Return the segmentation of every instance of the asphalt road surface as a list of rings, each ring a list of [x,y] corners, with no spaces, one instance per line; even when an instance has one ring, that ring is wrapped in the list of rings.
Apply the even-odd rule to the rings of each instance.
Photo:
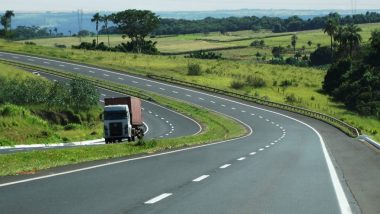
[[[5,213],[240,213],[380,213],[378,202],[380,197],[380,185],[378,179],[380,174],[379,153],[355,139],[349,138],[333,127],[319,121],[295,114],[200,91],[89,66],[42,58],[25,56],[16,54],[0,53],[0,57],[87,75],[125,84],[196,104],[236,119],[246,126],[250,131],[248,135],[238,139],[164,153],[126,159],[90,163],[47,170],[35,175],[0,178],[0,210]]]

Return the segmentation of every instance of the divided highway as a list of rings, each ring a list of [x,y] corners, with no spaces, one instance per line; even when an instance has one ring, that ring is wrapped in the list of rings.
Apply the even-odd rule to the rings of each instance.
[[[350,165],[356,158],[346,160],[345,154],[356,152],[373,154],[355,140],[347,137],[334,128],[321,122],[299,115],[255,105],[230,98],[134,76],[83,65],[16,54],[0,53],[1,58],[10,59],[87,75],[133,86],[145,90],[193,103],[236,119],[246,126],[250,132],[247,136],[234,140],[141,157],[66,167],[50,170],[37,175],[22,177],[15,177],[0,179],[0,210],[5,213],[233,213],[358,213],[362,210],[377,211],[378,207],[373,203],[376,198],[366,202],[370,194],[363,190],[363,185],[355,181],[360,179]]]

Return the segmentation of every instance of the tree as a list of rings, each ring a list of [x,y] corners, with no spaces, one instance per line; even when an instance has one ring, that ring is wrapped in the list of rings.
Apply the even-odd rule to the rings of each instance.
[[[96,30],[97,34],[96,33],[97,38],[96,43],[98,46],[98,35],[99,31],[98,30],[100,20],[101,22],[101,17],[99,13],[95,13],[93,16],[93,19],[92,17],[91,22],[95,22],[96,26]]]
[[[9,10],[8,9],[2,17],[1,15],[1,19],[0,21],[4,28],[4,36],[8,36],[8,34],[10,31],[11,33],[11,21],[12,17],[16,16],[15,15],[13,11]],[[9,32],[7,31],[9,30]]]
[[[338,23],[335,18],[329,18],[326,22],[324,27],[323,29],[324,33],[327,33],[330,37],[330,44],[331,52],[333,52],[333,38],[338,28]]]
[[[58,29],[56,27],[52,30],[54,31],[56,36],[58,35]]]
[[[323,86],[323,90],[328,93],[331,93],[341,85],[343,81],[344,76],[351,68],[352,62],[351,64],[351,59],[342,59],[331,66],[326,75],[324,79]]]
[[[327,47],[322,47],[318,48],[312,53],[310,55],[310,64],[313,66],[317,66],[324,65],[332,63],[332,53],[330,47],[325,46]]]
[[[13,11],[9,10],[8,9],[5,13],[5,15],[4,15],[7,21],[7,24],[9,28],[9,31],[11,31],[11,21],[12,17],[16,16],[15,15]]]
[[[293,48],[295,54],[296,52],[296,45],[298,38],[296,34],[294,34],[293,36],[292,34],[291,40],[291,44]]]
[[[119,29],[132,40],[131,42],[136,44],[138,54],[141,53],[141,47],[145,42],[144,38],[155,29],[159,26],[159,18],[153,12],[146,10],[124,10],[126,11],[119,12],[115,14],[113,22],[118,25]]]
[[[371,42],[371,46],[379,55],[380,53],[380,30],[376,30],[371,33],[370,42]]]
[[[284,50],[285,49],[281,46],[277,46],[279,47],[273,47],[272,50],[272,55],[276,58],[280,58]]]
[[[109,15],[105,15],[101,16],[101,21],[105,22],[104,23],[104,28],[105,28],[108,40],[108,47],[110,47],[109,31],[108,30],[108,21],[111,20],[112,17]]]
[[[68,32],[69,32],[70,38],[72,34],[71,30],[70,29]]]
[[[359,46],[359,45],[362,40],[362,38],[360,34],[358,33],[362,31],[362,29],[356,25],[352,24],[349,24],[345,29],[347,35],[347,39],[349,46],[349,52],[351,57],[352,57],[352,53],[354,48]]]
[[[312,41],[309,40],[307,43],[310,48],[313,43],[312,42]]]

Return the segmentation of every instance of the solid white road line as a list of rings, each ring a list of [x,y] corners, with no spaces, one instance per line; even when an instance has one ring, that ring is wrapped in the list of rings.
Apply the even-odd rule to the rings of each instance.
[[[226,164],[224,165],[218,168],[223,169],[224,169],[232,165],[230,164]]]
[[[247,159],[244,157],[242,157],[236,160],[240,161]]]
[[[164,193],[160,195],[149,200],[144,203],[146,204],[153,204],[166,198],[172,195],[172,193]]]
[[[193,180],[193,182],[199,182],[209,177],[209,175],[203,175]]]

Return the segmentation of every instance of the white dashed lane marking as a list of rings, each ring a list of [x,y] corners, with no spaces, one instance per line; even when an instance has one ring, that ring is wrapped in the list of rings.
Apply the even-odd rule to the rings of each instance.
[[[158,88],[161,90],[165,91],[165,89],[163,88]]]
[[[214,104],[215,104],[215,101],[209,101]]]
[[[118,79],[121,80],[125,80],[123,78],[119,77]]]
[[[164,193],[160,195],[149,200],[144,203],[146,204],[153,204],[166,198],[172,195],[172,193]]]
[[[209,177],[209,175],[203,175],[193,180],[193,182],[199,182]]]
[[[50,64],[51,63],[45,61],[42,63],[46,64]]]
[[[192,96],[188,94],[185,96],[190,97]]]
[[[224,169],[232,165],[230,164],[226,164],[222,166],[220,166],[220,169]]]
[[[29,59],[27,60],[33,62],[35,60],[31,59]]]
[[[250,155],[255,155],[257,153],[255,152],[251,152]]]
[[[247,159],[245,157],[241,157],[241,158],[236,159],[239,161],[241,161]]]
[[[94,73],[96,73],[94,71],[90,70],[87,72]]]
[[[172,91],[172,93],[178,94],[178,92],[176,91]]]
[[[61,67],[65,67],[66,66],[62,64],[58,65]]]
[[[136,81],[132,81],[133,83],[138,84],[138,82]]]
[[[110,75],[106,74],[102,74],[107,77]]]
[[[260,148],[259,151],[263,151],[264,149],[265,148]]]
[[[203,98],[199,98],[199,100],[205,100]]]

